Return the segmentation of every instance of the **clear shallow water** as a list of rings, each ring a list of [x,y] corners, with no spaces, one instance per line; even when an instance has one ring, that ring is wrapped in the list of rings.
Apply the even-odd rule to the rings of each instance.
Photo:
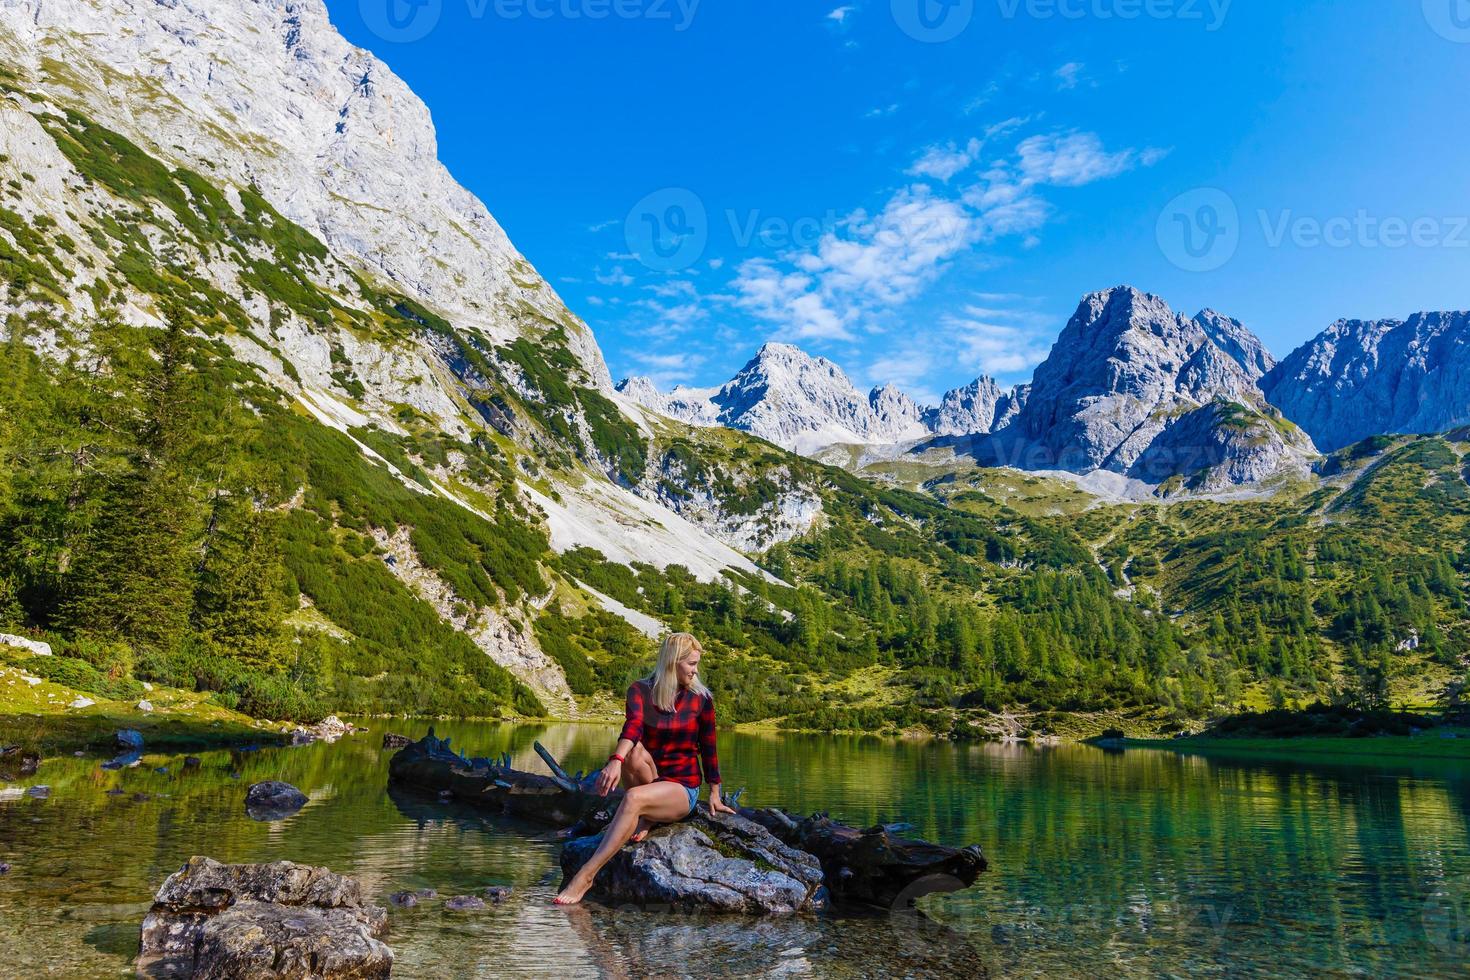
[[[879,976],[989,973],[998,976],[1450,976],[1470,974],[1470,774],[1462,763],[1334,765],[1196,758],[1149,750],[900,743],[871,739],[721,734],[721,762],[731,788],[748,785],[745,801],[817,809],[856,824],[905,819],[923,836],[949,844],[982,843],[993,867],[972,890],[922,900],[928,919],[884,915],[736,921],[591,906],[567,911],[547,905],[558,881],[556,849],[544,830],[418,796],[387,794],[383,730],[421,735],[424,724],[393,722],[328,746],[203,754],[199,770],[182,770],[182,755],[148,756],[140,769],[104,773],[97,759],[51,758],[34,779],[0,786],[0,858],[15,867],[0,879],[0,975],[88,977],[130,974],[139,924],[157,885],[193,853],[233,862],[290,859],[356,875],[378,903],[400,888],[433,887],[444,897],[503,883],[515,886],[511,900],[482,914],[455,916],[434,904],[393,913],[389,938],[401,977]],[[573,769],[594,767],[605,756],[616,730],[597,726],[499,726],[445,722],[437,730],[476,755],[511,751],[519,768],[540,770],[530,742],[539,738]],[[241,801],[247,784],[271,777],[291,781],[312,798],[305,810],[281,824],[259,824],[245,817]],[[50,799],[14,798],[17,787],[50,784]]]

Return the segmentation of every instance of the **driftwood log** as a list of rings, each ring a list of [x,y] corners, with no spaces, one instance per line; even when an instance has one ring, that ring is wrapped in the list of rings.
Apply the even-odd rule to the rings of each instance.
[[[906,825],[881,825],[865,829],[844,825],[821,813],[799,820],[778,808],[740,806],[737,793],[732,798],[742,827],[747,821],[765,828],[782,845],[814,856],[820,864],[827,895],[835,902],[876,906],[888,909],[906,908],[925,894],[954,891],[970,886],[988,865],[979,845],[955,848],[900,836]],[[552,773],[548,776],[512,769],[509,754],[494,759],[466,757],[452,750],[447,739],[436,738],[432,728],[426,737],[399,750],[390,761],[389,773],[392,783],[436,793],[478,807],[558,828],[565,838],[581,838],[599,833],[610,821],[623,795],[619,789],[603,798],[595,794],[596,773],[571,775],[537,742],[536,749]],[[720,821],[702,804],[691,820],[701,832],[716,833]]]

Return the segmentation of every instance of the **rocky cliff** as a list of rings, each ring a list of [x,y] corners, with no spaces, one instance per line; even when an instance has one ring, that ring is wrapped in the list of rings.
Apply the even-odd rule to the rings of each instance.
[[[1441,432],[1470,421],[1470,312],[1417,313],[1406,320],[1340,320],[1291,354],[1260,381],[1266,395],[1291,420],[1307,431],[1322,450],[1331,451],[1376,434]]]

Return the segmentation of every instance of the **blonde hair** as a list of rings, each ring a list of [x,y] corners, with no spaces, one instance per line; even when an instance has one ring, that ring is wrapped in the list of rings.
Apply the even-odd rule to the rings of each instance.
[[[662,711],[672,711],[679,688],[676,666],[694,654],[703,652],[701,644],[691,633],[674,633],[664,639],[661,645],[656,665],[648,680],[651,687],[654,702]],[[696,675],[689,689],[692,693],[709,697],[711,692]]]

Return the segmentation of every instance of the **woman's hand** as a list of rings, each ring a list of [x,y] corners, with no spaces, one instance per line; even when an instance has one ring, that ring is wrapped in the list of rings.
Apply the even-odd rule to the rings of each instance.
[[[616,759],[611,759],[600,772],[596,785],[596,791],[599,796],[605,797],[621,782],[622,762]]]
[[[711,812],[715,814],[726,813],[733,814],[737,811],[724,803],[721,792],[716,791],[711,794],[709,805]]]

